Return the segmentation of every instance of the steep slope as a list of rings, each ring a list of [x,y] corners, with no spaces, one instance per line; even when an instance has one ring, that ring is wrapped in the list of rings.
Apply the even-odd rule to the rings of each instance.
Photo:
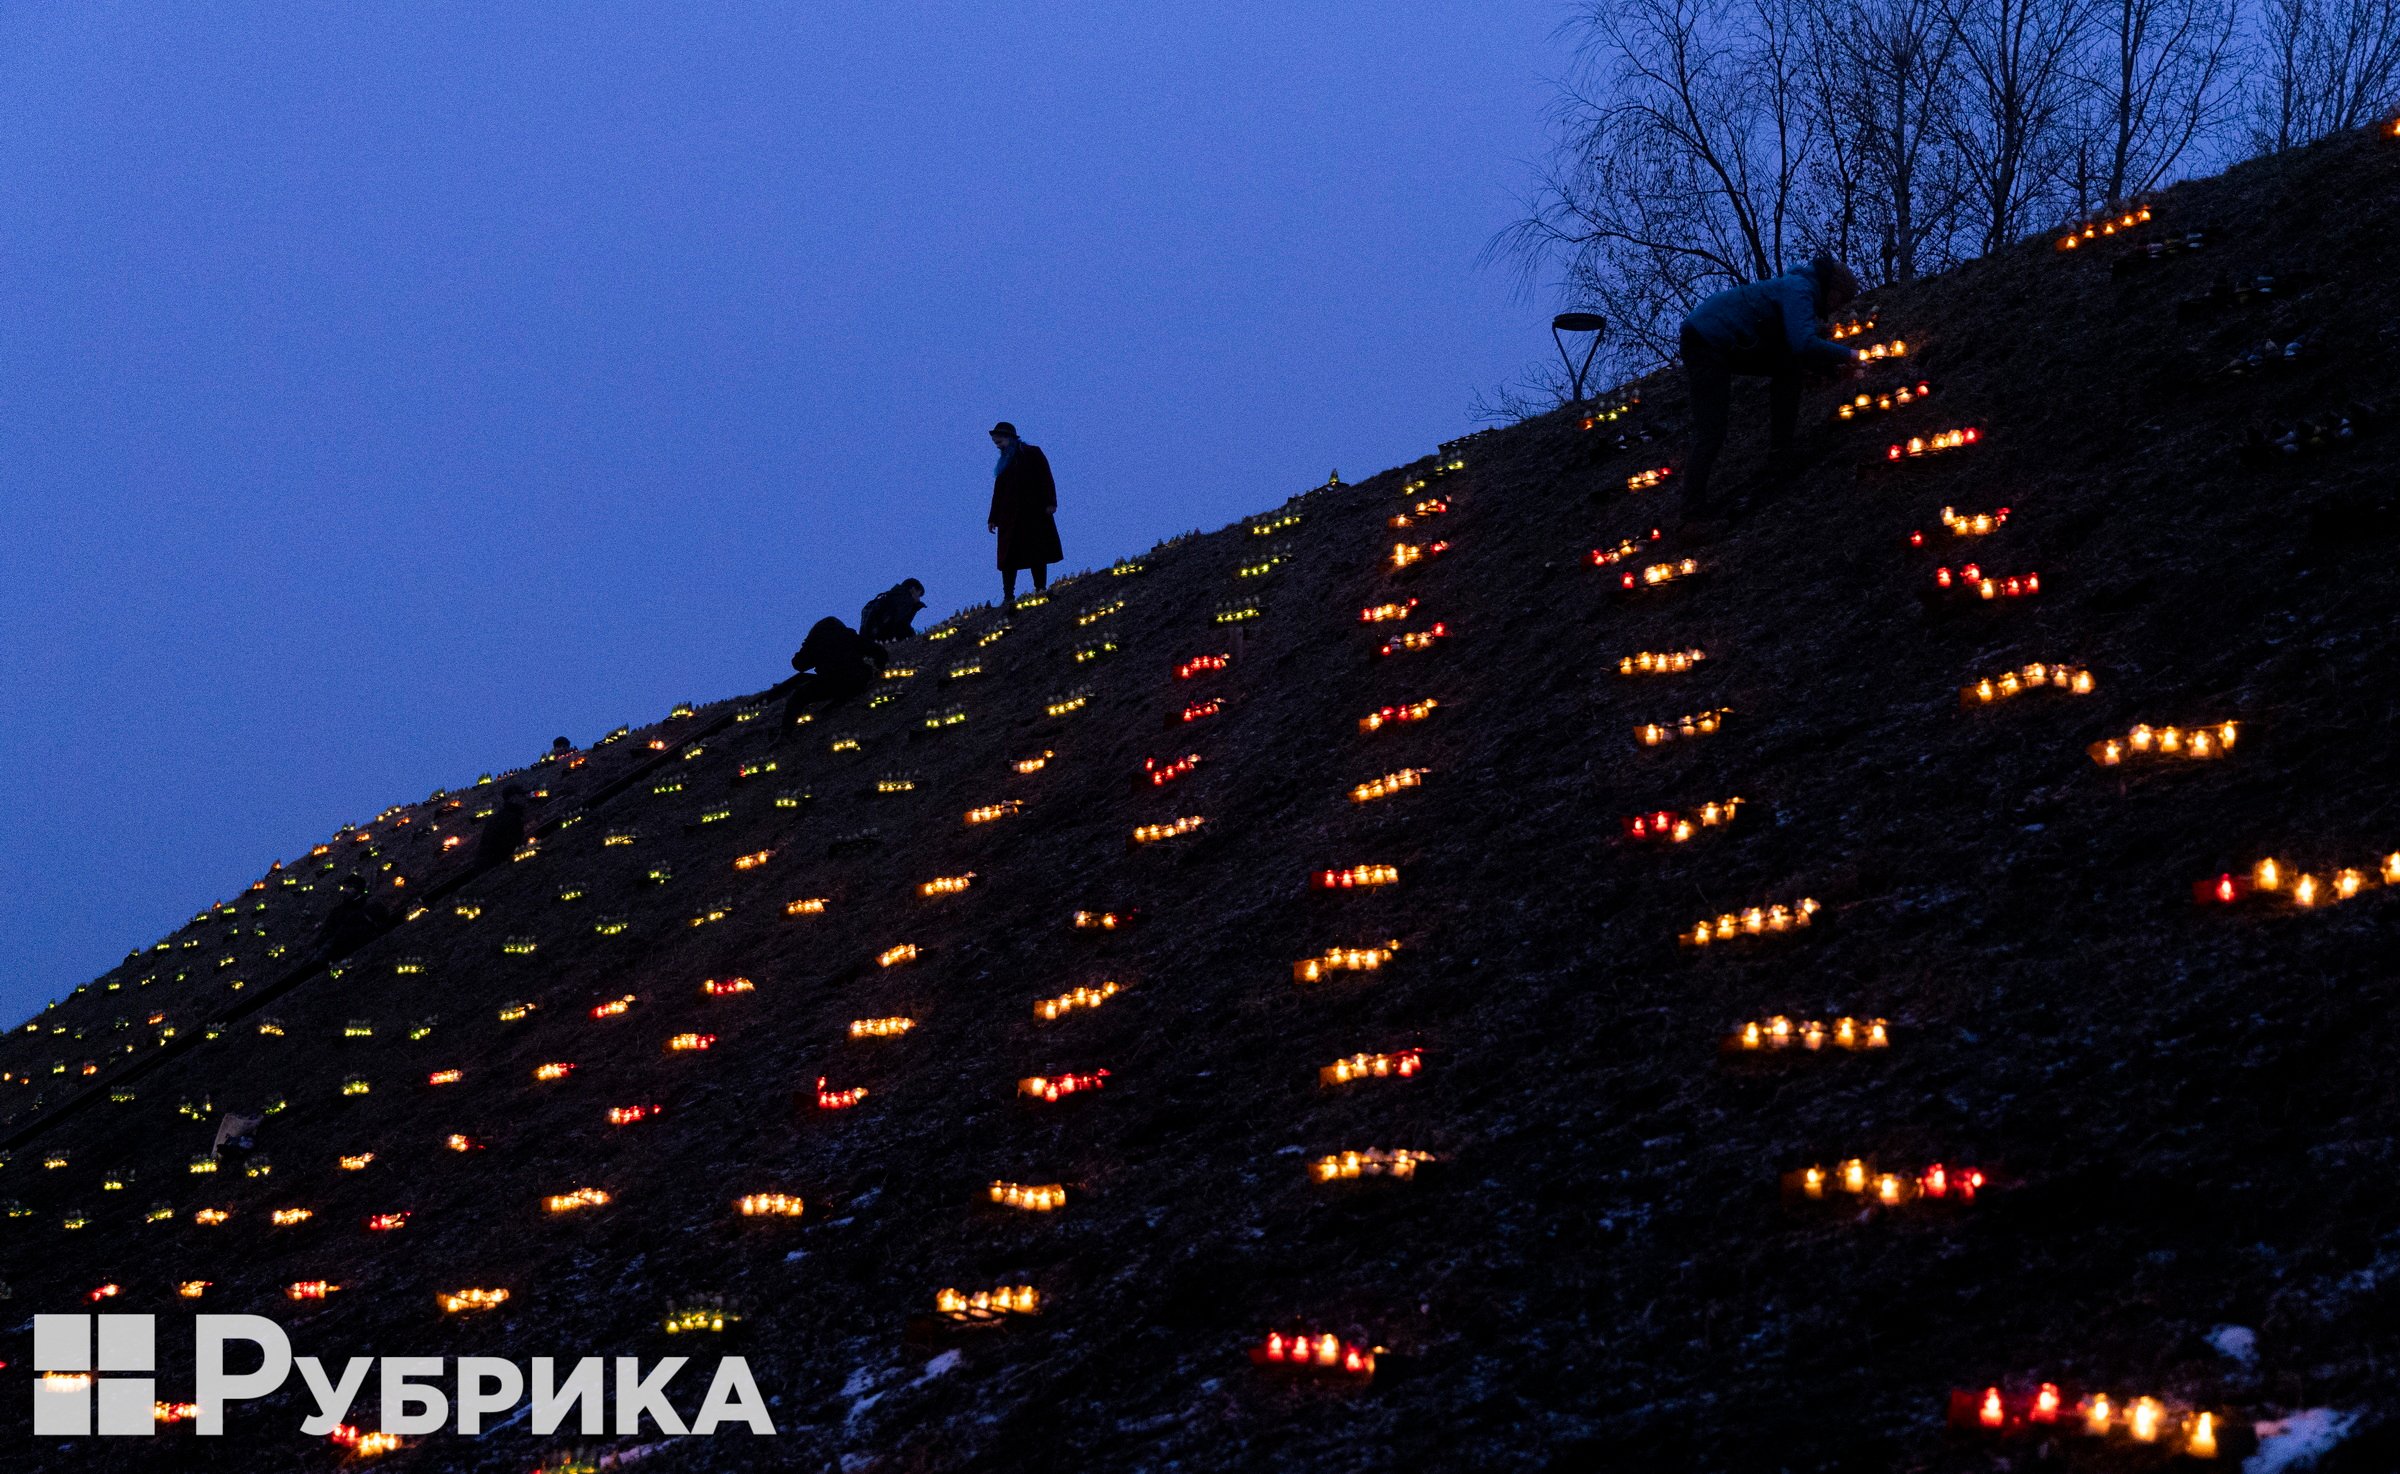
[[[667,1355],[669,1307],[729,1302],[783,1436],[722,1435],[648,1451],[650,1467],[1990,1468],[2004,1446],[1942,1428],[1951,1388],[2063,1386],[2214,1412],[2228,1430],[2308,1404],[2393,1412],[2379,1364],[2397,1354],[2392,888],[2304,909],[2279,894],[2202,906],[2191,885],[2272,856],[2323,881],[2397,851],[2394,433],[2365,416],[2321,450],[2243,459],[2246,431],[2393,396],[2400,141],[2361,135],[2175,189],[2137,229],[2063,253],[2047,238],[1874,300],[1872,338],[1909,344],[1872,388],[1930,383],[1924,401],[1842,423],[1812,394],[1801,477],[1714,545],[1648,539],[1672,503],[1626,478],[1679,459],[1680,385],[1661,375],[1632,414],[1589,430],[1553,415],[1056,588],[1044,605],[969,612],[907,650],[892,701],[826,712],[787,741],[721,702],[524,776],[580,815],[519,861],[472,874],[439,842],[484,799],[410,805],[340,843],[390,861],[427,910],[327,973],[211,958],[236,913],[199,922],[8,1037],[7,1278],[22,1309],[204,1309],[273,1314],[313,1354]],[[169,1435],[107,1468],[311,1469],[341,1453],[284,1430],[307,1411],[298,1381],[216,1441]],[[1856,1157],[1892,1171],[1982,1169],[1977,1201],[1794,1201],[1783,1175]],[[952,1361],[904,1333],[941,1287],[1036,1285],[1043,1314],[963,1338]],[[1244,1355],[1268,1331],[1300,1328],[1387,1347],[1372,1385],[1280,1380]],[[1727,1034],[1770,1015],[1888,1020],[1888,1048],[1720,1055]],[[522,1470],[571,1446],[517,1429],[390,1453],[393,1469]],[[2222,760],[2095,763],[2085,747],[2134,727],[2227,723],[2240,739]],[[266,943],[306,951],[331,854],[270,878]],[[190,1173],[221,1112],[284,1104],[258,1133],[272,1173]],[[1312,1182],[1321,1154],[1373,1147],[1435,1153],[1415,1181]],[[2088,669],[2095,683],[1962,708],[1959,689],[2036,660]],[[1735,820],[1680,843],[1627,838],[1627,817],[1739,797]],[[1688,945],[1703,918],[1813,900],[1806,929]],[[1322,1086],[1319,1068],[1354,1053],[1417,1049],[1415,1076]],[[2121,1436],[2063,1444],[2070,1467],[2151,1468],[2164,1455]],[[1388,966],[1296,983],[1296,960],[1398,940]],[[1969,559],[2040,590],[1986,601],[1934,583]],[[985,1200],[993,1179],[1066,1186],[1063,1210],[1015,1213]],[[1019,1079],[1106,1069],[1097,1094],[1036,1104]],[[1645,747],[1639,726],[1724,708],[1718,731]],[[1885,445],[1964,425],[1974,444],[1889,464]],[[1312,874],[1394,865],[1397,885],[1328,893]],[[499,1311],[446,1317],[437,1292],[507,1287]],[[1122,992],[1047,1022],[1035,1002],[1112,980]],[[1699,648],[1684,673],[1620,676],[1622,657]],[[1623,590],[1624,572],[1688,556],[1703,576]],[[801,1194],[799,1220],[743,1219],[736,1197]],[[25,1468],[84,1466],[90,1445],[25,1444]],[[1760,457],[1748,400],[1727,458],[1736,482]],[[1946,531],[1943,507],[2009,514],[1988,536]],[[2298,338],[2297,359],[2228,374],[2243,351]],[[2256,1331],[2255,1366],[2211,1348],[2220,1324]],[[1362,731],[1361,717],[1430,698],[1430,716]],[[552,1216],[541,1199],[586,1186],[606,1205]],[[1362,802],[1355,786],[1408,768],[1423,782]],[[1197,831],[1136,846],[1133,829],[1188,816]],[[1077,910],[1140,914],[1106,933],[1072,927]],[[853,1039],[851,1021],[898,1016],[908,1033]],[[1190,773],[1156,785],[1143,767],[1197,753]],[[2112,265],[2200,230],[2201,248]],[[2270,273],[2271,295],[2200,300]],[[1395,570],[1395,542],[1448,548]],[[817,1080],[866,1097],[818,1110]],[[1429,649],[1378,652],[1439,622]]]

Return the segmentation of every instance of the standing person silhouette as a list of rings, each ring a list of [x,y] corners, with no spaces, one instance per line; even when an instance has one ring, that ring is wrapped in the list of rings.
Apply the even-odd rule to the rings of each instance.
[[[1004,602],[1014,600],[1017,571],[1030,568],[1034,591],[1046,589],[1048,565],[1063,558],[1055,520],[1056,488],[1049,464],[1040,447],[1021,441],[1012,423],[1001,421],[989,433],[999,453],[987,526],[997,537],[997,564],[1003,579]]]

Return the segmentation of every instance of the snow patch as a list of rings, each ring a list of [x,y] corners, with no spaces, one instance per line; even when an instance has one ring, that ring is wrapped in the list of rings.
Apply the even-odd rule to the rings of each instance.
[[[2256,1334],[2251,1328],[2228,1324],[2215,1327],[2207,1336],[2208,1343],[2223,1356],[2246,1367],[2254,1365],[2257,1359]]]
[[[2244,1462],[2242,1474],[2282,1474],[2311,1467],[2344,1439],[2355,1423],[2357,1414],[2326,1408],[2303,1410],[2284,1419],[2259,1423],[2255,1429],[2260,1439],[2258,1451]]]

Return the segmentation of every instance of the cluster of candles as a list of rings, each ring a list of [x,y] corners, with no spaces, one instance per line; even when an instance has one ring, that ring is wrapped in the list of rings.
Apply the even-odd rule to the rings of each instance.
[[[1874,318],[1860,319],[1855,317],[1845,322],[1831,324],[1828,329],[1828,337],[1836,342],[1859,336],[1874,329],[1876,322]]]
[[[1634,556],[1641,552],[1647,542],[1655,542],[1663,536],[1663,529],[1653,528],[1648,539],[1626,538],[1611,548],[1593,548],[1589,554],[1589,560],[1593,566],[1603,567],[1612,565]]]
[[[1112,980],[1103,982],[1099,987],[1079,986],[1066,993],[1037,1001],[1034,1006],[1035,1016],[1044,1021],[1051,1021],[1077,1009],[1096,1008],[1123,991],[1119,984]]]
[[[1177,679],[1187,680],[1204,673],[1222,671],[1229,666],[1231,658],[1230,653],[1197,655],[1178,664],[1174,672]]]
[[[684,1334],[702,1332],[721,1334],[732,1324],[738,1324],[742,1316],[718,1303],[670,1309],[663,1323],[666,1334]]]
[[[1412,597],[1403,602],[1389,602],[1361,609],[1360,622],[1375,623],[1407,619],[1420,601]]]
[[[338,1291],[341,1287],[321,1279],[291,1282],[286,1289],[287,1298],[296,1301],[321,1300],[331,1293]]]
[[[2194,882],[2195,898],[2204,903],[2232,904],[2255,895],[2277,896],[2302,909],[2351,899],[2373,884],[2400,885],[2400,850],[2382,858],[2375,878],[2355,868],[2342,868],[2322,882],[2311,873],[2287,874],[2284,867],[2271,857],[2260,860],[2245,877],[2226,872],[2212,880]]]
[[[1621,576],[1620,587],[1632,590],[1638,586],[1658,586],[1697,576],[1703,571],[1703,566],[1697,559],[1687,558],[1671,562],[1663,562],[1647,565],[1637,574],[1629,570]]]
[[[1320,1082],[1325,1085],[1337,1085],[1363,1079],[1409,1078],[1423,1068],[1422,1051],[1411,1047],[1396,1054],[1376,1053],[1357,1053],[1319,1068]]]
[[[920,896],[929,898],[962,893],[972,885],[975,877],[973,871],[962,874],[938,877],[921,883],[918,888]]]
[[[1885,1019],[1860,1020],[1843,1015],[1830,1025],[1813,1019],[1796,1023],[1787,1016],[1777,1015],[1765,1020],[1746,1022],[1726,1043],[1731,1052],[1769,1052],[1796,1047],[1812,1051],[1820,1050],[1829,1043],[1844,1050],[1880,1049],[1889,1046],[1888,1029]]]
[[[736,857],[732,866],[738,871],[748,871],[763,867],[772,857],[772,849],[752,852]]]
[[[1973,426],[1937,432],[1930,436],[1913,436],[1904,442],[1891,444],[1887,449],[1887,460],[1894,461],[1967,446],[1979,442],[1979,430]]]
[[[408,1211],[380,1213],[371,1215],[365,1220],[365,1227],[368,1231],[377,1232],[395,1231],[405,1226],[407,1219],[411,1216]]]
[[[1004,637],[1011,627],[1007,621],[1001,621],[979,636],[977,642],[978,648],[986,647]]]
[[[983,673],[984,667],[978,658],[953,665],[946,671],[946,679],[953,681],[963,680]]]
[[[2081,242],[2114,235],[2149,221],[2152,217],[2149,207],[2143,206],[2116,216],[2088,221],[2060,238],[2056,249],[2070,251],[2080,248]]]
[[[1664,484],[1674,473],[1673,468],[1663,466],[1647,469],[1630,475],[1626,481],[1627,491],[1632,492],[1654,489]]]
[[[1375,732],[1388,724],[1410,723],[1425,720],[1436,710],[1439,704],[1437,700],[1431,698],[1399,706],[1387,706],[1358,720],[1359,731],[1363,734]]]
[[[1338,870],[1324,870],[1312,873],[1309,881],[1311,888],[1325,890],[1344,890],[1379,887],[1398,883],[1400,876],[1398,867],[1388,864],[1361,864]]]
[[[1157,759],[1144,759],[1143,774],[1151,786],[1161,786],[1193,771],[1202,760],[1199,753],[1190,753],[1183,757],[1162,764]]]
[[[1890,411],[1929,397],[1931,392],[1929,383],[1921,381],[1913,386],[1903,386],[1895,390],[1879,394],[1859,393],[1836,407],[1837,419],[1850,420],[1867,411]]]
[[[739,976],[705,979],[701,987],[704,996],[727,996],[752,992],[755,986],[749,978]]]
[[[1081,690],[1053,699],[1045,705],[1045,715],[1055,718],[1070,714],[1083,708],[1090,701],[1090,692]]]
[[[521,1022],[532,1015],[539,1005],[529,1001],[513,1001],[502,1006],[497,1013],[498,1021],[505,1023]]]
[[[1256,1365],[1332,1374],[1364,1382],[1374,1375],[1376,1350],[1345,1342],[1329,1332],[1317,1337],[1304,1334],[1287,1337],[1272,1331],[1261,1345],[1252,1347],[1249,1354]]]
[[[447,1068],[429,1073],[427,1082],[429,1086],[439,1086],[457,1083],[463,1079],[463,1070],[456,1068]]]
[[[712,1048],[717,1038],[712,1034],[693,1032],[682,1032],[669,1037],[664,1046],[667,1052],[704,1052]]]
[[[537,1065],[532,1077],[538,1082],[548,1082],[564,1079],[575,1070],[576,1066],[573,1062],[553,1061]]]
[[[1167,822],[1136,826],[1130,833],[1129,842],[1134,845],[1153,843],[1189,834],[1204,826],[1205,817],[1197,815],[1186,815]]]
[[[815,1104],[818,1109],[829,1110],[849,1109],[858,1105],[869,1093],[868,1088],[861,1086],[838,1090],[828,1089],[828,1077],[819,1076],[815,1088]]]
[[[1369,802],[1408,789],[1420,787],[1424,778],[1431,770],[1420,768],[1403,768],[1356,786],[1349,792],[1353,802]]]
[[[2040,592],[2040,575],[2034,572],[1997,577],[1986,574],[1977,564],[1969,563],[1955,573],[1946,565],[1936,569],[1934,579],[1936,589],[1970,591],[1983,600],[2032,596]]]
[[[1248,529],[1253,536],[1268,536],[1297,525],[1302,520],[1299,512],[1286,512],[1273,517],[1257,519],[1248,524]]]
[[[1222,624],[1237,623],[1259,617],[1261,610],[1256,604],[1232,604],[1219,607],[1213,617],[1215,623]]]
[[[819,915],[825,912],[827,905],[826,898],[802,898],[788,902],[784,909],[786,915]]]
[[[343,1424],[336,1427],[327,1435],[330,1442],[346,1448],[360,1458],[371,1458],[400,1449],[405,1444],[399,1435],[380,1430],[362,1431],[353,1425]]]
[[[1369,1177],[1412,1178],[1420,1166],[1437,1161],[1433,1153],[1410,1149],[1370,1149],[1339,1152],[1322,1157],[1310,1164],[1310,1174],[1315,1181],[1328,1182]]]
[[[292,1226],[306,1221],[314,1216],[313,1210],[305,1208],[287,1208],[274,1210],[270,1213],[270,1221],[273,1226]]]
[[[1037,1212],[1051,1212],[1065,1205],[1066,1189],[1060,1184],[1029,1185],[995,1179],[988,1188],[989,1201],[1008,1208]]]
[[[848,1033],[851,1038],[877,1038],[894,1037],[904,1034],[915,1027],[916,1021],[912,1016],[885,1016],[881,1017],[855,1019],[849,1024]]]
[[[437,1299],[443,1311],[452,1314],[493,1309],[510,1299],[510,1291],[505,1288],[468,1287],[457,1291],[439,1293]]]
[[[1270,555],[1252,562],[1244,563],[1236,568],[1236,577],[1251,578],[1264,577],[1272,573],[1286,560],[1282,555]]]
[[[796,1195],[775,1192],[745,1195],[735,1200],[736,1211],[743,1217],[775,1217],[794,1218],[802,1216],[804,1211],[804,1200]]]
[[[1122,597],[1109,602],[1092,606],[1077,615],[1077,626],[1088,626],[1125,608],[1127,601]]]
[[[2104,1395],[2090,1395],[2068,1404],[2056,1383],[2043,1383],[2033,1394],[2005,1394],[1996,1386],[1979,1392],[1956,1388],[1950,1393],[1947,1422],[1962,1430],[2012,1430],[2028,1426],[2057,1427],[2099,1437],[2121,1432],[2137,1443],[2181,1442],[2183,1454],[2200,1459],[2214,1459],[2220,1450],[2218,1421],[2210,1411],[2176,1414],[2156,1399],[2145,1396],[2117,1404]]]
[[[922,726],[927,729],[939,729],[965,723],[968,718],[965,709],[959,706],[951,706],[928,714],[923,718]]]
[[[609,1124],[618,1126],[637,1123],[656,1116],[663,1109],[659,1104],[611,1107],[605,1116]]]
[[[2118,766],[2131,757],[2154,757],[2205,761],[2227,756],[2236,744],[2239,724],[2233,721],[2186,730],[2173,726],[2155,728],[2139,723],[2124,737],[2106,739],[2087,745],[2087,754],[2101,766]]]
[[[1052,750],[1045,750],[1034,757],[1019,759],[1012,762],[1012,770],[1021,775],[1030,775],[1043,769],[1055,754]]]
[[[1866,345],[1853,350],[1858,356],[1859,361],[1879,361],[1906,357],[1908,349],[1904,339],[1894,339],[1889,341]]]
[[[877,794],[893,794],[913,791],[916,786],[916,780],[913,774],[895,773],[878,779],[875,790]]]
[[[1207,718],[1218,714],[1223,710],[1224,702],[1222,698],[1212,698],[1205,701],[1185,705],[1180,711],[1179,718],[1182,723],[1189,723]]]
[[[1690,840],[1700,828],[1730,826],[1744,800],[1738,796],[1721,801],[1709,801],[1690,814],[1675,811],[1659,810],[1628,817],[1624,822],[1627,837],[1634,840],[1662,839],[1678,843]]]
[[[1105,656],[1117,653],[1120,647],[1113,641],[1103,641],[1076,649],[1073,653],[1073,659],[1076,664],[1088,664]]]
[[[1687,945],[1700,946],[1740,937],[1778,934],[1810,926],[1821,905],[1812,898],[1804,898],[1788,906],[1779,903],[1763,907],[1750,907],[1739,913],[1722,913],[1712,921],[1703,919],[1681,935]]]
[[[1679,651],[1663,652],[1642,651],[1620,659],[1618,671],[1622,675],[1683,673],[1707,658],[1699,647]]]
[[[916,945],[903,943],[890,947],[877,955],[877,966],[885,968],[916,960],[920,954]]]
[[[1054,1102],[1065,1096],[1096,1091],[1102,1088],[1109,1072],[1103,1069],[1086,1073],[1066,1073],[1061,1075],[1024,1077],[1018,1081],[1018,1094],[1046,1102]]]
[[[1955,536],[1986,536],[2007,522],[2012,510],[2004,505],[1993,512],[1964,514],[1949,505],[1941,508],[1940,521]],[[1921,545],[1921,534],[1912,535],[1916,545]]]
[[[1605,423],[1611,423],[1629,414],[1640,406],[1641,401],[1638,395],[1631,395],[1613,404],[1597,404],[1586,410],[1579,423],[1582,430],[1592,430]]]
[[[1329,973],[1343,971],[1376,971],[1393,960],[1401,945],[1396,939],[1379,946],[1344,948],[1331,948],[1318,956],[1296,961],[1291,965],[1294,981],[1303,983],[1319,981]]]
[[[1670,723],[1646,723],[1636,728],[1636,739],[1645,747],[1654,747],[1678,740],[1690,740],[1716,732],[1726,717],[1732,714],[1732,707],[1722,707],[1698,713],[1686,715]]]
[[[2057,688],[2079,695],[2089,694],[2097,687],[2094,678],[2087,669],[2061,664],[2032,662],[2018,669],[1980,680],[1975,685],[1960,688],[1960,705],[1970,707],[1990,704],[2030,690]]]
[[[1445,514],[1451,509],[1447,500],[1439,497],[1431,497],[1414,502],[1409,512],[1394,514],[1387,519],[1387,526],[1395,530],[1405,529],[1429,517]]]
[[[1446,539],[1428,544],[1395,543],[1390,561],[1393,570],[1403,569],[1447,551],[1450,545]]]
[[[1040,1294],[1030,1285],[1016,1285],[969,1293],[950,1288],[941,1289],[936,1296],[936,1313],[960,1321],[986,1321],[1010,1314],[1030,1314],[1039,1312]]]
[[[1081,931],[1112,931],[1124,925],[1130,925],[1137,912],[1131,911],[1122,914],[1111,911],[1096,912],[1085,910],[1079,910],[1072,913],[1070,920],[1071,929]]]
[[[1400,633],[1380,647],[1380,654],[1387,657],[1396,653],[1421,651],[1429,648],[1436,642],[1448,636],[1446,622],[1437,622],[1425,629]]]
[[[1808,1199],[1825,1199],[1831,1191],[1872,1200],[1889,1205],[1920,1199],[1972,1202],[1986,1183],[1986,1173],[1974,1168],[1952,1169],[1935,1162],[1913,1176],[1875,1171],[1861,1158],[1845,1159],[1830,1171],[1814,1165],[1787,1176],[1787,1183]]]
[[[964,821],[971,826],[991,822],[1018,812],[1022,806],[1022,801],[1012,799],[971,809],[964,814]]]

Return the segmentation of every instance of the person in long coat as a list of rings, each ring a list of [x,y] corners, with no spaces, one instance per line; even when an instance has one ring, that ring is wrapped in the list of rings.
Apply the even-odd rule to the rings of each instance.
[[[1048,565],[1063,558],[1055,521],[1056,491],[1051,469],[1041,448],[1021,441],[1012,423],[1001,421],[989,433],[999,453],[987,526],[997,536],[997,564],[1003,579],[1004,601],[1015,598],[1016,574],[1021,569],[1031,569],[1034,590],[1046,589]]]

